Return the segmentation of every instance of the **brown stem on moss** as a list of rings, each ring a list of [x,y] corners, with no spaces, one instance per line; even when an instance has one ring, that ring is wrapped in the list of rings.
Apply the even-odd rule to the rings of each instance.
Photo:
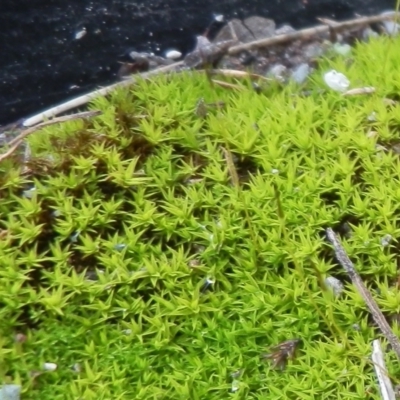
[[[332,22],[328,25],[317,26],[286,34],[271,37],[243,44],[232,46],[228,51],[229,55],[234,55],[243,51],[256,49],[289,42],[289,41],[300,40],[306,40],[312,37],[323,33],[327,33],[331,30],[338,32],[346,29],[350,29],[368,25],[370,24],[377,23],[396,18],[397,13],[386,15],[379,15],[367,17],[363,17],[333,24]]]
[[[397,336],[393,332],[390,326],[386,320],[379,307],[366,287],[347,254],[331,227],[326,230],[327,237],[330,242],[333,245],[336,257],[339,262],[344,269],[363,298],[369,309],[375,322],[376,322],[381,331],[387,339],[400,360],[400,342]]]
[[[25,138],[36,131],[41,129],[47,126],[59,123],[73,120],[93,117],[101,114],[101,111],[87,111],[65,116],[55,118],[48,121],[43,122],[31,128],[29,128],[23,131],[15,138],[8,143],[9,146],[11,146],[6,153],[0,155],[0,162],[9,157],[13,154],[22,143]]]

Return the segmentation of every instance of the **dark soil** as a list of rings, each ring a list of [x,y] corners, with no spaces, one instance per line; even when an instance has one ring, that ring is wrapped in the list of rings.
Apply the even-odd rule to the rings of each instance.
[[[193,48],[195,35],[203,33],[215,14],[223,14],[226,20],[258,15],[274,19],[278,26],[284,23],[300,28],[316,24],[316,17],[326,17],[341,20],[354,17],[355,13],[367,15],[394,8],[394,0],[190,0],[101,0],[95,1],[73,0],[0,0],[0,125],[12,122],[102,85],[115,81],[119,62],[129,50],[150,51],[159,54],[169,48],[175,48],[185,54]],[[85,28],[87,33],[79,40],[75,40],[75,34]]]

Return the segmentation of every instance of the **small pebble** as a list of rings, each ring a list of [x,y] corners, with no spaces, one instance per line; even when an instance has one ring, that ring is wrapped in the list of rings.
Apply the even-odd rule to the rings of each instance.
[[[23,197],[30,199],[32,199],[32,196],[33,198],[35,191],[36,193],[36,188],[34,187],[31,188],[23,191]]]
[[[176,60],[182,57],[182,53],[176,50],[172,49],[165,52],[165,56],[167,59]]]
[[[309,65],[307,63],[303,63],[301,64],[293,70],[292,74],[292,78],[296,83],[301,84],[305,81],[310,73],[311,69]]]
[[[76,373],[80,373],[82,369],[81,365],[79,363],[75,363],[72,367],[72,370]]]
[[[231,388],[231,392],[235,392],[239,390],[240,386],[240,382],[237,380],[233,380]]]
[[[338,54],[344,56],[349,56],[351,53],[352,48],[351,47],[349,44],[345,44],[335,43],[333,47],[333,50]]]
[[[230,376],[234,379],[239,378],[243,371],[244,370],[241,369],[237,370],[231,373]]]
[[[196,259],[192,259],[194,260],[190,260],[188,264],[189,268],[196,268],[200,266],[200,261]]]
[[[368,121],[371,122],[376,122],[377,120],[377,116],[375,111],[373,111],[367,118]]]
[[[86,28],[83,28],[83,29],[75,33],[75,40],[79,40],[84,37],[87,33]]]
[[[57,368],[57,364],[53,363],[44,363],[43,366],[43,370],[51,372],[54,372]]]
[[[390,20],[387,20],[382,22],[382,26],[384,27],[385,31],[388,35],[393,36],[397,35],[399,33],[400,25],[395,22]],[[393,15],[396,13],[393,11],[384,11],[386,12],[382,12],[381,15]]]
[[[21,389],[21,385],[11,384],[6,384],[1,387],[0,388],[0,400],[20,400]]]
[[[381,244],[383,247],[387,247],[389,245],[393,238],[392,237],[390,234],[386,234],[381,240]]]
[[[267,75],[275,79],[279,82],[283,83],[285,80],[285,76],[287,69],[284,65],[280,64],[277,64],[270,68]]]
[[[70,241],[73,243],[77,242],[78,237],[80,233],[78,230],[77,232],[76,232],[70,236]]]
[[[343,291],[344,290],[344,286],[342,282],[338,279],[334,277],[330,276],[325,279],[325,283],[327,287],[331,289],[336,297],[339,297]]]
[[[202,294],[203,293],[209,289],[215,282],[215,281],[208,277],[207,277],[203,286],[201,290]]]
[[[15,342],[18,343],[23,343],[27,340],[27,336],[21,333],[17,333],[14,338]]]
[[[324,80],[327,85],[332,89],[339,92],[343,92],[347,90],[350,84],[350,83],[346,76],[343,74],[334,70],[332,70],[324,74]]]

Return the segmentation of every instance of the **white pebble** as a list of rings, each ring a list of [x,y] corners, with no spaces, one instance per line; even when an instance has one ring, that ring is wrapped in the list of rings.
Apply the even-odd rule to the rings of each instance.
[[[233,380],[231,388],[231,392],[235,392],[239,390],[240,386],[240,382],[237,380]]]
[[[44,363],[43,366],[43,370],[51,372],[55,371],[57,368],[58,367],[56,363]]]
[[[87,32],[85,27],[84,29],[83,27],[83,29],[75,33],[75,40],[79,40],[85,36]]]
[[[382,24],[387,34],[391,36],[394,36],[398,34],[400,29],[400,25],[399,24],[395,22],[390,20],[385,20],[387,21],[382,21]],[[388,15],[388,16],[392,15],[393,17],[395,16],[395,12],[393,11],[384,11],[386,12],[382,12],[381,15]]]
[[[21,390],[21,386],[16,384],[5,384],[4,386],[0,387],[0,400],[20,400]]]
[[[351,53],[352,48],[351,47],[349,44],[345,44],[335,43],[333,47],[334,51],[338,54],[344,56],[349,56]]]
[[[332,89],[336,91],[343,92],[347,90],[350,84],[350,83],[346,76],[343,74],[334,70],[332,70],[324,74],[324,80],[327,85]]]
[[[344,286],[342,282],[338,279],[334,277],[330,276],[329,276],[325,279],[325,283],[328,288],[331,289],[336,297],[339,297],[340,295],[343,291],[344,290]]]
[[[310,67],[307,63],[301,63],[292,73],[292,78],[296,83],[301,84],[305,81],[310,73],[311,68]]]
[[[392,240],[392,236],[390,234],[386,234],[381,240],[381,244],[383,247],[387,247],[390,243]]]
[[[377,115],[375,111],[373,111],[367,118],[368,121],[371,122],[376,122],[377,120]]]
[[[223,22],[224,20],[224,16],[223,14],[219,14],[214,16],[215,21],[219,22]]]
[[[165,56],[167,59],[176,60],[182,57],[182,53],[176,50],[172,49],[165,52]]]
[[[210,45],[211,43],[208,39],[208,38],[202,35],[198,35],[197,37],[196,35],[196,50],[201,49]]]

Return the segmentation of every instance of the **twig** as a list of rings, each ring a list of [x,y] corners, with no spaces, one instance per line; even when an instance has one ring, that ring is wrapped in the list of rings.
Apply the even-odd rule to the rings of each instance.
[[[110,93],[116,88],[128,86],[137,80],[137,76],[145,78],[149,76],[159,74],[159,73],[171,71],[177,69],[183,65],[183,61],[155,69],[146,73],[135,75],[128,79],[91,92],[73,99],[44,111],[25,120],[23,124],[26,127],[30,127],[47,119],[55,117],[55,116],[70,110],[88,103],[99,96],[104,96]]]
[[[258,79],[266,81],[272,81],[272,79],[264,77],[264,76],[258,74],[252,73],[246,71],[227,69],[215,69],[210,71],[211,74],[220,74],[224,76],[238,78],[251,78]]]
[[[229,150],[223,147],[222,148],[226,163],[227,163],[228,169],[232,184],[236,187],[239,188],[240,184],[238,175],[236,169],[233,159],[232,154]]]
[[[399,15],[395,12],[389,14],[367,17],[363,17],[343,22],[339,22],[335,25],[325,26],[318,26],[291,33],[258,40],[249,43],[237,45],[233,45],[233,40],[231,48],[228,45],[221,50],[221,56],[226,53],[233,55],[245,50],[249,50],[279,44],[298,39],[306,39],[321,33],[325,33],[332,29],[336,31],[348,28],[352,28],[368,24],[381,22],[387,20],[393,20]],[[184,65],[184,61],[171,64],[143,73],[137,74],[125,80],[91,92],[73,99],[44,111],[25,120],[23,124],[26,127],[30,127],[42,121],[88,103],[95,98],[99,96],[105,96],[117,88],[128,86],[135,82],[138,77],[146,78],[150,76],[170,71],[177,71]]]
[[[341,265],[345,270],[355,286],[363,298],[369,309],[375,322],[376,322],[381,331],[390,343],[398,358],[400,359],[400,342],[397,336],[393,332],[390,326],[386,320],[379,307],[364,284],[362,280],[341,244],[332,229],[328,228],[326,232],[328,240],[330,241],[334,248],[337,259]]]
[[[379,386],[381,394],[383,400],[395,400],[395,395],[390,379],[389,379],[384,359],[379,340],[373,340],[373,349],[371,357],[374,365],[375,372],[377,376]]]
[[[395,19],[398,14],[394,13],[392,14],[358,18],[334,24],[314,27],[301,30],[295,32],[262,39],[248,43],[232,46],[228,51],[229,55],[233,55],[241,52],[247,50],[262,48],[295,40],[302,39],[308,39],[319,34],[328,32],[331,30],[338,31],[350,28],[353,28],[374,23],[378,23],[387,20]]]
[[[88,111],[86,112],[82,112],[70,115],[60,117],[52,119],[48,121],[43,122],[33,127],[29,128],[25,130],[15,138],[8,143],[9,146],[11,146],[8,151],[0,156],[0,162],[12,155],[21,144],[25,138],[36,131],[53,124],[69,121],[79,119],[93,117],[101,114],[101,111]]]
[[[231,89],[240,90],[244,90],[245,88],[245,87],[223,81],[219,80],[211,79],[212,83],[219,85],[221,87]]]

